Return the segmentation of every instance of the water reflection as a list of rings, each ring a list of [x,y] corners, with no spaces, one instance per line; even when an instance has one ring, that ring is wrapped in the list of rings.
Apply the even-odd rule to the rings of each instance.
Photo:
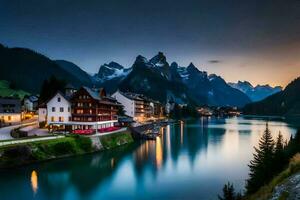
[[[34,194],[36,194],[38,189],[38,175],[36,171],[34,169],[31,174],[31,183],[32,189]]]
[[[215,199],[216,194],[220,192],[224,183],[230,181],[234,183],[238,191],[243,189],[245,181],[248,175],[248,169],[247,165],[252,157],[253,149],[265,128],[265,121],[239,118],[202,118],[195,120],[189,120],[161,129],[161,136],[154,141],[146,141],[91,155],[58,160],[9,171],[1,174],[0,184],[1,192],[1,199],[11,199],[13,192],[12,188],[21,188],[15,198],[22,199],[32,199],[32,190],[35,195],[35,199],[65,199],[69,200],[86,199],[174,199]],[[268,126],[275,137],[280,131],[287,140],[297,130],[283,122],[272,122]],[[28,184],[28,174],[31,174],[30,184]]]

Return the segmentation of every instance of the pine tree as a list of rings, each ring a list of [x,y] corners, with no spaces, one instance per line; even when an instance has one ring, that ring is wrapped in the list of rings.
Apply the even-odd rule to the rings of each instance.
[[[224,185],[223,190],[223,197],[219,196],[218,197],[219,200],[235,200],[235,194],[233,184],[230,184],[228,181],[228,183]]]
[[[271,133],[268,127],[268,124],[266,124],[266,128],[264,132],[264,133],[259,141],[259,145],[258,148],[254,147],[255,151],[253,160],[251,160],[249,165],[248,165],[250,169],[249,178],[246,185],[247,193],[250,194],[258,190],[260,186],[261,186],[267,183],[272,177],[274,173],[272,170],[272,163],[274,156],[274,141],[272,137]]]
[[[284,144],[283,137],[280,131],[279,133],[276,142],[275,148],[274,159],[274,167],[276,172],[278,172],[282,170],[286,164],[287,162],[286,158],[284,154]]]

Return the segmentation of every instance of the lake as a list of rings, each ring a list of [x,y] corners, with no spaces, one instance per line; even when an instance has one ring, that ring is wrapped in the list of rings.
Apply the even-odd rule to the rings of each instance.
[[[245,184],[245,180],[248,176],[248,163],[252,159],[253,147],[257,145],[258,141],[266,127],[266,121],[259,119],[249,119],[241,117],[235,118],[202,118],[195,120],[189,120],[176,124],[168,126],[162,129],[162,136],[153,141],[149,141],[127,145],[113,150],[82,156],[63,159],[31,165],[22,168],[0,171],[0,200],[41,199],[58,200],[63,199],[70,200],[127,199],[217,199],[217,195],[221,193],[223,185],[229,181],[233,183],[237,191],[243,191]],[[280,131],[285,139],[289,139],[291,134],[295,134],[297,125],[280,121],[269,121],[269,128],[275,138]]]

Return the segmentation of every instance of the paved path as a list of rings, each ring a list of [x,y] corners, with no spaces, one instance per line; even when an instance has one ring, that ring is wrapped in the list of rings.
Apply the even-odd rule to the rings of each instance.
[[[12,130],[21,126],[33,125],[37,125],[38,121],[37,123],[37,118],[31,118],[33,119],[23,121],[21,124],[14,125],[1,128],[0,129],[0,140],[4,140],[13,139],[10,134],[11,130]]]
[[[17,139],[6,141],[0,141],[0,146],[10,145],[15,144],[19,144],[33,142],[41,141],[50,140],[61,138],[63,138],[66,136],[51,136],[47,137],[42,137],[27,139]]]

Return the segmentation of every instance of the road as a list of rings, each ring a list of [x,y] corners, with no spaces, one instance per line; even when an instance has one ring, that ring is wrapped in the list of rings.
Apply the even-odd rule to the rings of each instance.
[[[10,133],[12,130],[21,126],[33,125],[37,125],[38,121],[37,123],[37,117],[33,117],[32,119],[22,121],[22,123],[20,124],[10,126],[2,128],[0,128],[0,140],[2,140],[15,139],[11,137]]]

